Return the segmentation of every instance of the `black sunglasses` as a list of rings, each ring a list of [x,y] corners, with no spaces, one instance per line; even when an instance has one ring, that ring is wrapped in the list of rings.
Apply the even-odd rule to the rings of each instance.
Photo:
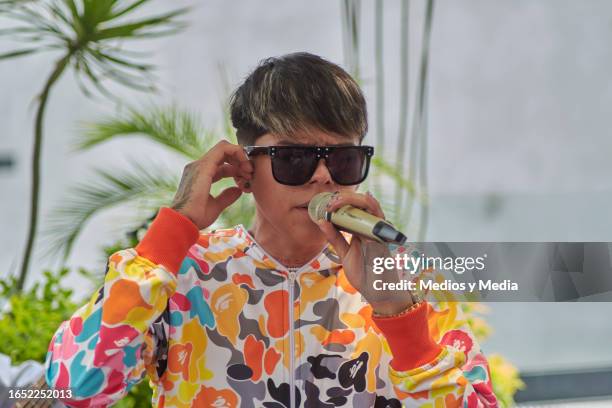
[[[275,180],[279,183],[293,186],[302,185],[308,182],[316,170],[319,160],[323,159],[334,182],[340,185],[353,185],[361,183],[367,176],[371,157],[374,153],[374,148],[370,146],[322,146],[300,145],[291,145],[289,146],[247,146],[243,148],[249,157],[260,154],[266,154],[271,157],[272,173]]]

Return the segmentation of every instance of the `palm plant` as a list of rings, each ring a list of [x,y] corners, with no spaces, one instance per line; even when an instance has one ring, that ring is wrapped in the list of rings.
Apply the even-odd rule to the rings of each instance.
[[[420,201],[421,207],[418,234],[419,240],[424,240],[427,229],[429,206],[429,201],[427,191],[428,180],[427,175],[427,145],[428,125],[427,121],[428,103],[429,53],[433,16],[434,0],[427,0],[418,76],[418,86],[412,124],[408,176],[411,184],[418,184],[421,192],[421,200],[415,200],[415,195],[409,196],[406,207],[407,211],[401,214],[401,219],[410,220],[414,201]],[[403,170],[404,156],[404,144],[402,143],[398,153],[396,165]],[[401,194],[397,193],[399,200],[397,209],[404,208]],[[418,183],[415,181],[418,171]]]
[[[51,92],[64,73],[71,68],[75,71],[80,87],[86,95],[92,95],[86,85],[91,85],[100,93],[108,97],[113,97],[106,84],[112,82],[135,89],[146,91],[154,90],[152,66],[142,62],[143,54],[124,50],[122,44],[127,40],[150,38],[177,32],[184,26],[177,19],[186,9],[178,9],[151,17],[130,18],[151,0],[46,0],[42,1],[16,0],[0,0],[0,16],[9,22],[10,27],[0,30],[0,34],[16,41],[27,43],[25,47],[0,54],[0,60],[13,58],[49,51],[58,54],[50,74],[44,82],[41,93],[37,96],[32,159],[31,202],[28,234],[17,287],[22,290],[25,281],[37,230],[40,182],[40,171],[45,112]]]
[[[399,77],[400,99],[399,104],[400,110],[395,163],[384,159],[386,146],[384,52],[384,1],[378,0],[374,3],[374,47],[376,110],[375,132],[376,136],[376,147],[380,153],[373,162],[374,168],[372,182],[385,212],[393,223],[402,229],[408,228],[411,224],[413,203],[420,205],[420,217],[415,228],[419,240],[424,240],[427,230],[428,208],[427,181],[427,90],[430,40],[433,18],[434,0],[425,0],[425,14],[418,74],[416,82],[416,98],[412,120],[411,134],[408,136],[409,114],[409,12],[410,0],[401,0],[399,53],[400,57]],[[350,72],[360,81],[359,75],[360,23],[361,0],[343,0],[342,21],[343,25],[345,62]],[[394,189],[394,197],[388,197],[381,185],[389,180]],[[405,170],[405,158],[408,148],[410,155],[407,174]]]
[[[395,191],[393,197],[384,193],[379,185],[374,186],[379,194],[380,201],[387,218],[402,230],[409,226],[415,204],[420,205],[420,216],[417,222],[417,241],[423,241],[427,230],[429,201],[427,191],[427,125],[429,54],[434,8],[434,0],[425,0],[425,14],[416,85],[411,127],[409,135],[409,12],[410,0],[401,0],[400,23],[400,74],[399,83],[400,89],[398,138],[395,163],[385,159],[385,154],[378,154],[371,160],[375,170],[374,177],[375,182],[390,180]],[[376,141],[378,151],[384,153],[385,144],[385,95],[383,39],[383,0],[377,0],[374,5],[374,49],[376,81]],[[516,368],[502,356],[495,354],[488,357],[495,392],[502,406],[514,406],[513,395],[524,386]],[[360,32],[359,21],[360,0],[343,0],[343,34],[349,37],[344,39],[346,64],[353,75],[359,74],[359,36]],[[470,326],[481,343],[489,336],[491,329],[481,315],[487,312],[483,305],[474,302],[462,304]],[[409,154],[408,168],[404,165],[407,149]]]
[[[385,114],[384,116],[385,109],[384,62],[383,64],[384,46],[384,41],[383,0],[376,0],[375,5],[374,21],[375,33],[375,54],[374,58],[375,64],[375,70],[376,110],[376,147],[381,154],[378,155],[385,157]],[[377,196],[382,196],[382,187],[380,181],[380,172],[374,172],[375,179],[374,188]]]
[[[395,164],[400,175],[404,172],[404,160],[406,148],[406,138],[408,126],[409,108],[409,85],[410,69],[409,40],[410,28],[409,21],[409,1],[402,1],[400,7],[401,7],[400,16],[400,47],[399,51],[400,55],[400,80],[399,78],[400,94],[399,109],[400,113],[398,131],[398,141]],[[403,207],[404,190],[396,184],[394,209],[397,214]]]
[[[175,170],[161,167],[157,164],[138,164],[143,161],[135,156],[129,160],[133,165],[126,170],[111,169],[97,169],[89,182],[75,186],[62,202],[62,207],[56,208],[51,214],[44,234],[50,238],[49,254],[61,254],[63,259],[67,258],[76,240],[88,221],[101,212],[110,208],[125,205],[137,205],[139,218],[134,219],[132,225],[122,226],[122,230],[135,230],[142,225],[144,219],[151,219],[159,208],[170,203],[178,188],[180,175]],[[195,114],[172,107],[155,107],[147,109],[130,109],[118,116],[112,116],[86,125],[83,135],[74,147],[79,150],[90,149],[114,139],[134,136],[141,137],[177,154],[182,160],[191,161],[198,159],[218,141],[217,133],[204,129],[199,119]],[[237,224],[246,224],[253,218],[254,206],[248,197],[242,196],[239,201],[223,212],[215,225],[231,226]],[[231,180],[227,179],[214,184],[212,194],[216,194],[228,186]],[[231,127],[225,126],[224,130],[230,139],[235,143],[235,136]]]
[[[359,34],[359,24],[361,13],[361,0],[342,0],[342,15],[343,41],[345,64],[347,67],[350,74],[359,81],[360,79],[360,68],[359,47],[360,41]]]

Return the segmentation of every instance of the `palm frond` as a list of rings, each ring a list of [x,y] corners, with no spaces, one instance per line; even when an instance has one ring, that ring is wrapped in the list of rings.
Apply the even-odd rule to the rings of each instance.
[[[417,177],[417,171],[419,178],[419,186],[426,198],[426,195],[427,186],[427,113],[428,75],[429,67],[429,55],[434,6],[434,0],[428,0],[426,5],[425,16],[425,23],[423,31],[417,86],[417,98],[414,108],[413,120],[411,132],[410,149],[410,155],[408,165],[408,172],[409,180],[414,183]],[[425,236],[428,218],[428,204],[426,199],[421,209],[421,216],[419,237]],[[413,206],[413,202],[409,196],[404,213],[406,219],[411,219]]]
[[[59,4],[51,3],[47,6],[50,12],[53,16],[57,18],[63,23],[68,26],[72,25],[72,21],[69,14],[67,13],[65,9],[60,6]]]
[[[75,75],[77,82],[85,95],[88,97],[94,97],[94,94],[86,87],[85,79],[89,80],[90,84],[92,84],[99,93],[111,100],[117,100],[117,97],[111,92],[106,87],[102,80],[103,79],[101,75],[93,70],[89,62],[90,56],[88,55],[79,54],[73,60],[73,64],[76,75]]]
[[[114,82],[136,90],[147,92],[155,90],[155,84],[154,77],[148,69],[141,70],[131,67],[121,66],[103,57],[98,53],[90,52],[86,54],[86,62],[85,66],[89,69],[85,73],[88,78],[93,82],[101,84],[106,80],[111,80]]]
[[[409,112],[409,99],[410,71],[409,58],[410,54],[409,49],[410,42],[409,37],[410,32],[409,28],[410,18],[410,4],[409,0],[402,0],[400,13],[401,17],[400,28],[400,79],[399,83],[400,91],[399,109],[398,144],[397,144],[395,164],[401,175],[404,171],[406,150],[406,142],[408,126]],[[395,186],[395,212],[399,213],[403,207],[403,203],[404,193],[400,186]]]
[[[376,108],[376,147],[385,157],[385,98],[384,85],[385,81],[384,74],[384,63],[383,59],[384,51],[384,29],[383,10],[384,12],[383,0],[376,0],[375,5],[375,19],[374,23],[375,31],[375,58]],[[379,182],[379,171],[374,172],[374,188],[377,195],[381,195],[381,183]]]
[[[154,67],[154,65],[141,63],[134,61],[132,61],[115,54],[111,51],[100,50],[96,50],[91,53],[99,60],[104,60],[129,68],[144,72],[152,70]]]
[[[28,49],[24,49],[12,51],[6,53],[0,54],[0,60],[13,58],[23,56],[29,55],[31,54],[40,51],[36,48],[30,48]]]
[[[130,14],[153,0],[80,0],[24,1],[0,1],[0,16],[13,23],[12,27],[0,29],[0,36],[5,36],[14,41],[27,43],[29,47],[19,50],[0,54],[0,59],[7,59],[31,54],[35,52],[61,49],[72,59],[71,64],[79,77],[80,84],[91,83],[93,90],[108,98],[113,99],[113,93],[108,90],[105,84],[110,81],[143,92],[155,91],[156,77],[152,75],[153,65],[144,63],[134,58],[125,58],[132,53],[123,49],[124,40],[147,39],[174,34],[184,29],[186,25],[179,17],[185,15],[190,8],[179,8],[160,14],[134,20],[129,18]],[[87,96],[94,96],[90,89],[81,86]]]
[[[97,122],[85,124],[83,136],[78,139],[75,148],[81,150],[88,149],[115,138],[139,135],[171,149],[193,160],[197,159],[213,145],[215,139],[212,133],[204,129],[196,115],[179,109],[175,107],[152,107],[154,108],[140,110],[130,109],[124,114],[117,117],[109,117]]]
[[[342,5],[342,21],[344,45],[345,64],[347,67],[350,74],[359,82],[361,81],[359,52],[360,44],[359,30],[361,14],[361,0],[343,0]]]
[[[185,27],[184,23],[176,22],[176,17],[184,15],[189,9],[187,8],[182,8],[177,10],[160,15],[129,23],[122,24],[102,29],[95,34],[95,41],[114,39],[129,38],[138,38],[172,34],[177,32]]]
[[[132,167],[126,170],[119,171],[115,169],[111,172],[105,169],[97,169],[91,181],[77,185],[62,202],[61,207],[54,208],[49,216],[47,225],[43,233],[49,243],[45,255],[50,256],[61,254],[62,258],[66,260],[77,238],[87,222],[102,211],[117,206],[136,202],[145,207],[153,210],[169,203],[177,189],[179,180],[173,171],[155,166],[144,166],[135,161]]]
[[[127,20],[131,13],[151,0],[48,0],[34,1],[0,0],[1,36],[28,44],[24,48],[0,53],[0,61],[49,50],[57,50],[62,54],[45,83],[39,98],[36,117],[32,180],[32,200],[30,210],[30,221],[19,279],[19,287],[23,288],[37,232],[40,180],[40,162],[44,129],[44,115],[49,93],[69,66],[75,69],[80,87],[86,95],[93,95],[84,85],[86,81],[105,96],[112,95],[106,88],[105,82],[112,82],[142,91],[153,91],[155,82],[150,72],[152,68],[138,61],[125,59],[120,53],[126,40],[152,38],[177,32],[185,26],[177,18],[187,12],[185,8],[134,20]],[[63,214],[74,221],[58,230],[63,236],[64,259],[66,257],[80,229],[92,214],[102,208],[113,205],[113,201],[130,200],[130,196],[122,196],[126,189],[107,173],[99,173],[107,184],[83,187],[80,192],[83,196],[71,203],[74,213]],[[100,195],[113,187],[117,195]],[[98,200],[92,208],[92,200]]]
[[[24,4],[34,2],[32,1],[37,1],[35,0],[0,0],[0,6],[4,6],[9,7],[7,6],[13,7]]]
[[[0,14],[7,23],[12,23],[8,28],[4,28],[0,33],[2,36],[7,36],[13,41],[24,42],[30,45],[34,45],[31,43],[39,43],[43,44],[45,40],[52,43],[64,42],[70,39],[68,33],[68,25],[61,19],[66,16],[57,6],[53,4],[34,2],[23,2],[5,10],[0,9]]]
[[[110,18],[115,19],[124,15],[140,7],[150,0],[138,0],[130,4],[119,9],[114,9],[112,14],[111,14]]]
[[[80,15],[80,12],[76,3],[74,0],[62,0],[62,1],[65,6],[69,11],[72,17],[73,21],[78,19]]]
[[[415,195],[417,193],[417,189],[415,183],[411,179],[406,177],[401,173],[398,170],[394,165],[387,161],[383,158],[379,156],[374,156],[372,159],[372,165],[383,174],[388,176],[402,189],[410,193],[411,195]]]

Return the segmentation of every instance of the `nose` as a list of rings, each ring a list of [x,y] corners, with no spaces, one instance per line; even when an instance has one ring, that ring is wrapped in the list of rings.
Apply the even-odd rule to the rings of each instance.
[[[320,159],[317,165],[317,167],[309,182],[309,184],[319,183],[324,184],[331,184],[332,180],[331,176],[327,167],[324,159]]]

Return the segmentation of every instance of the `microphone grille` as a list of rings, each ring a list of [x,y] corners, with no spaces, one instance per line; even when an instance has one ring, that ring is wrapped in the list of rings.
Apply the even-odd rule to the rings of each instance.
[[[308,212],[310,217],[312,221],[316,223],[318,220],[325,219],[326,207],[331,198],[333,194],[329,192],[323,192],[314,196],[310,201],[308,207]]]

